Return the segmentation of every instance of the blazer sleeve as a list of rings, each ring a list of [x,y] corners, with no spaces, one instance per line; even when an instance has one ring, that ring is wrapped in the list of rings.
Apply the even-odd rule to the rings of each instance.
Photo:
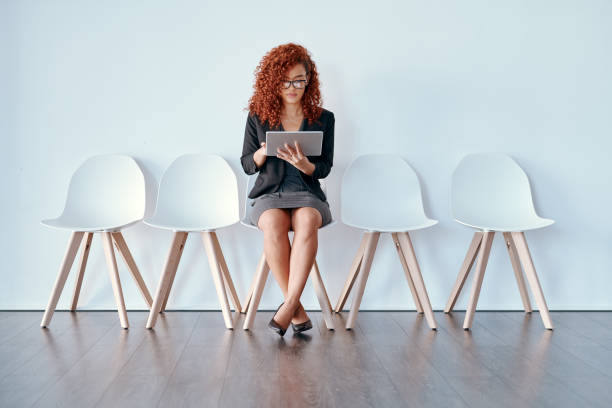
[[[335,119],[334,114],[330,112],[331,117],[324,131],[324,135],[322,149],[322,155],[313,162],[315,169],[311,177],[317,179],[321,179],[327,177],[330,172],[333,165],[334,141],[334,137]]]
[[[249,175],[256,173],[259,170],[254,160],[254,153],[261,147],[257,135],[256,120],[255,116],[249,113],[247,120],[245,131],[241,161],[244,172]]]

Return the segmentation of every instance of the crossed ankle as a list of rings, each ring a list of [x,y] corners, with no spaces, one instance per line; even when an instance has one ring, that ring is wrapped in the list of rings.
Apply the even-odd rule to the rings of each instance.
[[[288,297],[285,301],[285,304],[289,307],[297,309],[301,307],[301,305],[299,299],[299,298],[292,297]]]

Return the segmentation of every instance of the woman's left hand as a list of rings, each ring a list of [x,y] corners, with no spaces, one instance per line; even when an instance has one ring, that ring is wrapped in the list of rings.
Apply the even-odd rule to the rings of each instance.
[[[291,164],[299,170],[308,175],[312,175],[314,171],[315,167],[303,153],[299,143],[295,140],[295,147],[285,143],[284,148],[279,147],[277,150],[277,157],[286,161]]]

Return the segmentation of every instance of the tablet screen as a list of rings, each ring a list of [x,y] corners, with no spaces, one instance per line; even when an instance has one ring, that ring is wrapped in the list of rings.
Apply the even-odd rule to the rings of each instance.
[[[298,131],[294,132],[282,131],[268,131],[266,134],[266,156],[277,156],[277,147],[284,147],[285,143],[286,143],[294,147],[297,140],[305,156],[321,156],[323,133],[322,131]]]

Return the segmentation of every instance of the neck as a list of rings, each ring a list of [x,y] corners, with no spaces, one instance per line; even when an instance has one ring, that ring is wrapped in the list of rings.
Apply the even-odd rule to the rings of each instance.
[[[302,107],[300,102],[296,103],[288,103],[290,104],[285,103],[283,106],[283,111],[282,113],[286,116],[294,116],[292,117],[302,116]]]

